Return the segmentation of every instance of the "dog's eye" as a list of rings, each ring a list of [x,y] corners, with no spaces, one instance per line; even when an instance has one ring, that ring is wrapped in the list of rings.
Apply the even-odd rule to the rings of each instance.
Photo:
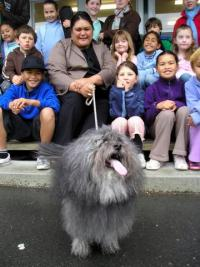
[[[102,144],[102,139],[96,139],[95,142],[96,145],[99,146]]]

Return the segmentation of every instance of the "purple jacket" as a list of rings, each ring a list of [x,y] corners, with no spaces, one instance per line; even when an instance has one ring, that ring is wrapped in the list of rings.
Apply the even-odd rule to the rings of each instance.
[[[177,108],[181,107],[186,105],[185,95],[184,84],[183,82],[175,78],[171,80],[166,80],[162,78],[158,78],[160,79],[154,83],[147,88],[145,94],[145,100],[144,104],[145,108],[145,119],[147,126],[151,126],[159,112],[161,111],[156,108],[157,104],[162,101],[166,100],[170,100],[175,101]]]

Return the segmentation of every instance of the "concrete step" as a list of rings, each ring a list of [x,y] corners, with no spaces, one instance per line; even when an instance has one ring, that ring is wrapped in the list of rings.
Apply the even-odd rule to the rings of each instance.
[[[29,151],[38,150],[38,142],[21,142],[14,140],[8,142],[8,150],[17,151]],[[148,139],[144,141],[143,148],[144,151],[150,151],[153,143],[153,140]],[[171,143],[170,146],[169,150],[171,151],[173,149],[174,143]]]
[[[145,192],[191,192],[200,193],[200,172],[196,171],[179,171],[175,170],[172,163],[168,163],[157,171],[151,171],[145,170],[145,177],[146,175],[145,184]],[[0,186],[26,187],[41,188],[49,188],[52,183],[53,170],[36,170],[36,161],[21,161],[13,160],[8,164],[0,167]]]

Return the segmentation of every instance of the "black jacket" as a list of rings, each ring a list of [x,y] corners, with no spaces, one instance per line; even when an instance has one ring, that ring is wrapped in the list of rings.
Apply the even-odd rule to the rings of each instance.
[[[3,21],[7,21],[11,23],[16,28],[25,24],[27,24],[30,18],[30,4],[29,0],[3,0],[4,8],[2,11],[2,17]]]

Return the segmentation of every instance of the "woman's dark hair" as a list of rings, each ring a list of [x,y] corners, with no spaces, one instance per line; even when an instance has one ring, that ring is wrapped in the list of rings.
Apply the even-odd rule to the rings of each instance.
[[[161,41],[160,36],[157,32],[153,31],[150,31],[146,33],[143,38],[143,43],[142,41],[143,45],[145,40],[148,36],[148,35],[152,34],[156,37],[157,41],[160,45],[161,47],[162,45]]]
[[[82,19],[88,21],[92,27],[93,29],[93,22],[91,18],[87,12],[83,11],[79,11],[72,17],[71,22],[71,29],[72,29],[77,21]]]
[[[178,60],[179,62],[177,55],[173,52],[169,50],[165,51],[164,51],[159,54],[156,59],[156,67],[158,65],[159,59],[161,56],[166,55],[172,55],[174,58],[177,64],[178,64]]]
[[[127,67],[133,71],[136,75],[138,75],[138,71],[137,67],[133,62],[129,61],[125,61],[121,63],[117,68],[116,72],[116,76],[118,76],[119,72],[122,67]]]

